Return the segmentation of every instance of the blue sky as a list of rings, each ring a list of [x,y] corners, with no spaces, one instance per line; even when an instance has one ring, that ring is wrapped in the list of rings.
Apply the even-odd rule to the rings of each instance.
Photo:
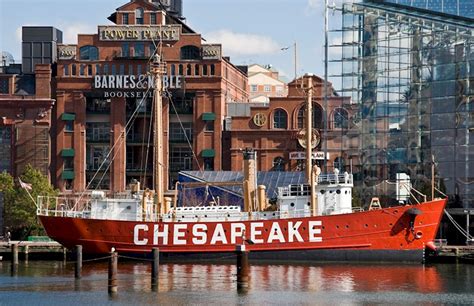
[[[324,71],[323,64],[323,31],[324,25],[323,0],[183,0],[183,8],[186,23],[199,33],[210,43],[222,43],[225,56],[231,56],[231,61],[236,64],[270,64],[289,78],[294,77],[294,47],[284,51],[280,48],[291,46],[297,41],[298,65],[298,74],[313,73],[322,76]],[[107,18],[118,7],[128,2],[126,0],[0,0],[0,50],[11,52],[17,62],[21,62],[21,25],[52,25],[63,31],[65,43],[75,43],[77,33],[96,33],[97,25],[110,24]]]

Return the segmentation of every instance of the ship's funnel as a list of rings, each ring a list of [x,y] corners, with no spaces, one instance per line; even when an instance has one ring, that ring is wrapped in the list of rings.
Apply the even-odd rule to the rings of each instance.
[[[247,212],[251,212],[253,209],[256,197],[257,182],[256,177],[256,153],[252,148],[248,148],[243,151],[244,169],[244,182],[247,182],[244,188],[244,210]]]

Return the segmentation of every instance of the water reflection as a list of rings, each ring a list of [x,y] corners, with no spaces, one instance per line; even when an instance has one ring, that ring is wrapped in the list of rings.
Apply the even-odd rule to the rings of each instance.
[[[160,266],[158,291],[153,291],[151,281],[151,264],[147,262],[119,262],[118,294],[112,301],[120,303],[148,304],[153,303],[213,303],[224,304],[247,303],[252,304],[279,303],[312,303],[316,297],[323,304],[343,303],[348,304],[364,302],[376,303],[389,301],[403,303],[411,300],[429,304],[433,302],[461,303],[465,300],[472,301],[474,297],[471,293],[473,266],[467,265],[442,265],[432,266],[410,265],[286,265],[252,265],[250,269],[250,280],[248,290],[237,292],[236,273],[236,265],[228,264],[215,265],[207,264],[164,264]],[[107,262],[84,263],[81,280],[74,280],[74,263],[66,264],[62,262],[31,262],[19,264],[16,276],[10,276],[11,266],[8,262],[0,262],[0,300],[11,297],[22,303],[30,302],[39,303],[37,299],[42,297],[53,304],[63,303],[68,296],[72,301],[106,303],[111,301],[107,296]]]

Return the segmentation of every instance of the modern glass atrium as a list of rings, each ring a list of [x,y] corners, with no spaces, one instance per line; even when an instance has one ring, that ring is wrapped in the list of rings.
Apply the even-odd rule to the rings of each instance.
[[[474,20],[444,14],[384,3],[380,1],[366,1],[357,3],[346,3],[341,7],[342,22],[330,31],[330,39],[333,43],[330,49],[330,81],[341,86],[340,96],[352,96],[352,104],[356,110],[352,116],[349,128],[339,134],[341,147],[345,160],[350,159],[357,184],[356,191],[364,201],[369,201],[373,195],[396,199],[395,189],[392,184],[400,173],[408,174],[414,187],[431,198],[432,177],[438,189],[450,196],[450,208],[474,208]],[[472,1],[394,1],[387,1],[416,5],[432,5],[443,2],[442,10],[447,10],[448,4],[456,2],[459,12],[461,8],[473,9]]]
[[[424,9],[452,15],[463,16],[463,17],[474,18],[474,2],[471,0],[381,0],[377,2],[383,2],[392,3]]]

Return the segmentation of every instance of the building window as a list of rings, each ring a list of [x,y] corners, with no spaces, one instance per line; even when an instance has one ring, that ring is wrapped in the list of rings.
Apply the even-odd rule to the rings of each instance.
[[[210,157],[206,157],[205,159],[204,157],[204,170],[207,171],[213,171],[214,169],[214,158]]]
[[[271,92],[271,86],[269,85],[264,85],[264,91],[267,92]]]
[[[154,56],[157,49],[153,43],[152,43],[150,44],[149,45],[149,53],[150,53],[149,55],[150,57]]]
[[[213,64],[211,64],[210,71],[210,75],[213,76],[215,75],[215,65]]]
[[[251,92],[257,92],[258,90],[258,85],[251,85]]]
[[[334,161],[333,165],[335,170],[336,169],[337,169],[341,171],[344,170],[345,165],[344,160],[342,157],[337,157]]]
[[[64,76],[68,76],[69,74],[69,67],[66,63],[63,67],[63,74]],[[0,91],[1,93],[1,88]]]
[[[136,24],[140,25],[144,24],[144,18],[143,20],[144,13],[144,9],[142,8],[138,8],[135,10]]]
[[[122,16],[122,24],[127,25],[129,24],[129,14],[127,13],[123,13]]]
[[[129,43],[122,43],[122,57],[129,57],[130,55],[129,47]]]
[[[176,68],[174,64],[172,64],[170,69],[170,73],[172,76],[176,75]]]
[[[323,116],[322,109],[320,105],[316,103],[313,103],[313,111],[312,122],[313,128],[320,129],[324,126],[322,122]],[[298,114],[298,119],[297,117],[298,123],[298,128],[300,129],[304,127],[305,127],[306,123],[306,113],[305,108],[304,106],[299,109]]]
[[[86,112],[91,113],[110,113],[110,99],[106,99],[102,98],[103,99],[93,98],[87,98],[86,101]]]
[[[72,64],[71,69],[72,67],[71,75],[75,76],[77,73],[76,69],[76,65],[74,64]]]
[[[82,64],[80,66],[80,76],[84,76],[85,72],[85,66],[86,65]]]
[[[92,76],[93,74],[93,70],[92,65],[88,65],[87,68],[87,70],[88,76]]]
[[[178,75],[182,76],[183,74],[183,65],[181,64],[179,64],[178,71]]]
[[[200,67],[197,63],[194,67],[194,74],[195,76],[199,76],[200,72],[199,74],[200,70],[199,72],[200,69],[198,68]]]
[[[193,153],[191,149],[186,145],[175,145],[170,147],[170,171],[179,171],[192,170],[192,159]]]
[[[348,113],[345,109],[341,108],[336,108],[334,111],[334,128],[343,128],[347,129],[348,127]]]
[[[116,65],[114,64],[112,65],[111,66],[111,73],[112,75],[116,75],[117,73],[116,69]]]
[[[128,73],[129,75],[133,75],[133,65],[130,64],[128,68]]]
[[[193,123],[191,122],[184,122],[180,123],[170,122],[169,127],[169,141],[172,142],[192,142]]]
[[[63,166],[63,170],[68,171],[73,171],[74,169],[74,158],[72,157],[65,157],[64,159]]]
[[[12,142],[12,128],[9,126],[0,126],[0,172],[6,171],[10,173],[12,169],[11,170],[12,163],[11,165],[12,159],[12,152],[11,148]]]
[[[119,75],[125,75],[125,66],[124,64],[120,64],[119,69]]]
[[[86,124],[86,140],[89,142],[103,142],[108,143],[110,140],[110,123],[106,122],[90,122]]]
[[[207,76],[208,74],[208,69],[207,65],[203,65],[203,76]]]
[[[214,130],[214,121],[207,121],[205,122],[205,126],[204,130],[208,132],[213,132]]]
[[[74,132],[74,121],[65,121],[65,132]]]
[[[134,57],[144,57],[145,55],[145,47],[143,42],[139,42],[141,43],[136,43],[134,47]]]
[[[190,64],[189,63],[186,67],[186,75],[188,76],[192,75],[192,68]]]
[[[99,57],[98,48],[94,46],[84,46],[80,48],[80,60],[88,60],[92,61],[94,60],[98,60]]]
[[[285,162],[283,158],[281,157],[277,157],[273,160],[273,164],[272,171],[285,171]]]
[[[4,94],[8,94],[9,92],[9,79],[0,79],[0,93]]]
[[[104,75],[108,75],[109,73],[109,65],[108,64],[104,64],[104,68],[103,71]]]
[[[72,190],[73,188],[73,180],[69,179],[65,179],[67,180],[64,180],[64,186],[65,190]]]
[[[150,23],[153,24],[157,24],[157,17],[156,13],[151,13],[150,16]]]
[[[142,73],[142,65],[137,65],[137,75],[141,75]]]
[[[183,60],[200,60],[200,50],[198,47],[190,45],[186,46],[183,46],[180,51],[180,58]]]
[[[276,109],[273,115],[273,127],[276,129],[287,129],[287,113],[282,109]]]
[[[100,64],[96,64],[96,70],[95,74],[98,75],[102,74],[101,73],[101,68]]]

